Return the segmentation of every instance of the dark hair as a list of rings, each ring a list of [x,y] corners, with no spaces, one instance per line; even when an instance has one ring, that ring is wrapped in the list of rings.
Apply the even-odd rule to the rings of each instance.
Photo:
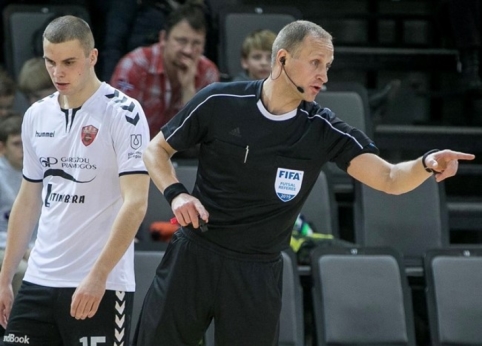
[[[184,20],[186,20],[192,28],[196,31],[201,31],[206,32],[207,30],[205,8],[202,1],[197,0],[188,1],[170,14],[167,20],[165,27],[167,37],[172,29],[172,28]]]
[[[43,38],[54,44],[61,43],[73,40],[79,40],[83,48],[86,55],[88,55],[95,45],[93,35],[88,23],[84,20],[78,17],[70,15],[57,17],[48,24],[43,34]]]
[[[20,135],[21,133],[22,124],[23,118],[21,115],[11,115],[7,117],[0,120],[0,142],[6,143],[8,139],[9,136]]]

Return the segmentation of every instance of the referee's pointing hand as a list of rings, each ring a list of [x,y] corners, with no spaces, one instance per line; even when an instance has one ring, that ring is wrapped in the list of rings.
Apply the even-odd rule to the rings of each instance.
[[[457,173],[458,165],[458,160],[473,160],[475,157],[475,155],[449,150],[440,150],[442,151],[437,151],[430,154],[426,157],[425,163],[427,167],[435,171],[435,176],[437,183],[445,179],[453,176]]]

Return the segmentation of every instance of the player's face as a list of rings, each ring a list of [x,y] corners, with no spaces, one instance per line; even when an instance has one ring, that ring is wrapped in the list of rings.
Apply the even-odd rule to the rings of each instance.
[[[270,73],[271,69],[271,51],[266,51],[257,49],[253,49],[248,55],[247,58],[243,58],[241,62],[243,69],[247,71],[248,77],[251,79],[264,79],[268,77]]]
[[[97,50],[93,49],[87,55],[78,39],[56,44],[44,39],[44,56],[46,63],[46,67],[54,85],[61,95],[73,95],[80,92],[86,85],[93,74],[93,68],[97,60]]]
[[[289,76],[299,84],[304,90],[303,96],[306,101],[313,101],[318,93],[321,91],[323,85],[328,82],[328,71],[334,59],[334,48],[331,40],[316,38],[308,35],[303,41],[300,47],[297,51],[294,58],[292,55],[290,70],[287,73],[294,72]]]
[[[0,143],[0,147],[3,147],[2,151],[5,157],[15,169],[22,169],[23,163],[23,149],[21,135],[9,135],[5,143]]]
[[[205,35],[204,31],[196,31],[190,26],[186,20],[183,20],[172,28],[168,36],[161,40],[161,42],[164,46],[164,58],[167,63],[181,69],[186,69],[188,65],[198,61],[199,57],[203,54],[205,42]]]

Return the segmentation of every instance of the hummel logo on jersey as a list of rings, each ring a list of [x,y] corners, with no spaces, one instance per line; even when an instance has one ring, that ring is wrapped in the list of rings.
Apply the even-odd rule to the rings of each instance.
[[[105,95],[106,97],[110,99],[119,97],[119,91],[117,90],[115,90],[113,94],[109,94]]]
[[[130,106],[122,106],[120,107],[124,110],[128,110],[129,112],[133,112],[132,111],[135,107],[134,103],[132,101],[129,105]]]
[[[131,118],[126,115],[125,116],[125,117],[127,121],[128,122],[134,125],[136,125],[140,119],[138,112],[134,118]]]
[[[128,100],[127,97],[123,96],[120,100],[119,97],[121,96],[118,90],[115,90],[113,94],[107,94],[106,97],[111,99],[115,99],[114,102],[119,103],[123,103]],[[126,115],[125,116],[127,122],[135,126],[138,122],[140,119],[140,117],[138,113],[132,118]],[[121,108],[131,113],[135,108],[135,104],[131,101],[129,105],[122,105]]]
[[[125,311],[124,313],[126,295],[124,291],[116,291],[116,302],[115,307],[116,311],[115,320],[116,325],[115,330],[115,340],[114,344],[115,346],[119,345],[123,345],[123,341],[125,336]]]
[[[4,342],[14,343],[23,344],[30,344],[29,341],[29,337],[26,335],[22,337],[15,336],[15,334],[11,333],[9,335],[5,335],[3,339]]]
[[[241,133],[239,127],[238,127],[234,129],[229,132],[229,134],[237,137],[241,137]]]
[[[40,132],[36,131],[35,133],[35,137],[48,137],[52,138],[55,137],[55,131],[51,132]]]

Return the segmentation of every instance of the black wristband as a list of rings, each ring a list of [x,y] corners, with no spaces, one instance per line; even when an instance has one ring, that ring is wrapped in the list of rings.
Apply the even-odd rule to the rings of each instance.
[[[171,204],[173,199],[182,193],[186,193],[189,194],[189,193],[185,186],[181,183],[174,183],[165,188],[164,193],[163,193],[165,198],[169,204],[170,206]]]
[[[427,166],[425,161],[428,155],[432,154],[432,153],[440,151],[439,149],[434,149],[425,153],[422,157],[422,163],[425,170],[430,173],[437,173],[436,171],[428,167]]]

